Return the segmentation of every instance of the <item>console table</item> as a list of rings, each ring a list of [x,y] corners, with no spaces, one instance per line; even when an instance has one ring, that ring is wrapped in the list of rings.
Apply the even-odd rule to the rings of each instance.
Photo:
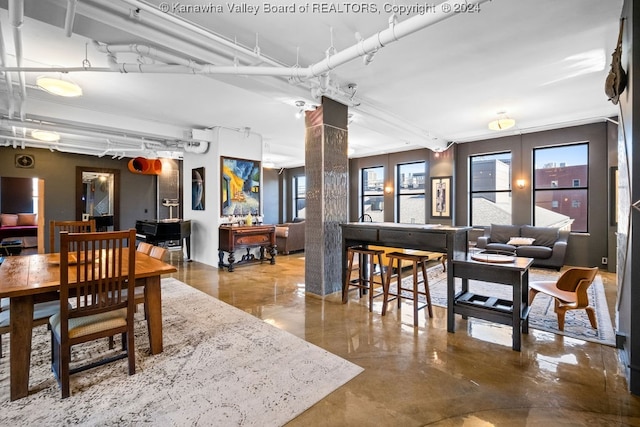
[[[464,259],[454,259],[450,270],[453,276],[463,279],[461,291],[456,294],[453,280],[448,282],[447,295],[448,300],[447,309],[447,328],[449,332],[455,332],[455,314],[460,314],[464,317],[469,316],[512,326],[512,349],[520,352],[521,344],[521,333],[528,333],[528,317],[529,313],[528,298],[528,286],[529,268],[533,262],[532,258],[515,257],[513,262],[507,263],[495,263],[472,260],[470,255]],[[508,285],[512,286],[512,300],[505,300],[490,296],[480,295],[469,292],[468,279]]]
[[[342,283],[344,283],[347,269],[346,260],[346,249],[351,246],[364,245],[373,245],[446,253],[448,266],[447,271],[447,279],[449,284],[453,284],[453,278],[450,264],[453,259],[464,259],[468,253],[468,233],[471,228],[466,226],[458,227],[433,224],[407,224],[383,222],[354,222],[340,224],[342,231],[342,250],[343,254],[342,277]]]
[[[230,273],[234,270],[235,265],[269,260],[272,265],[275,264],[276,250],[275,225],[238,226],[236,225],[221,225],[219,228],[219,268],[227,268]],[[243,254],[240,260],[236,261],[234,253],[238,249],[246,249],[246,254]],[[260,254],[258,258],[251,252],[251,248],[259,248]],[[224,252],[228,253],[228,263],[224,262]],[[269,254],[269,259],[265,255],[265,249]]]

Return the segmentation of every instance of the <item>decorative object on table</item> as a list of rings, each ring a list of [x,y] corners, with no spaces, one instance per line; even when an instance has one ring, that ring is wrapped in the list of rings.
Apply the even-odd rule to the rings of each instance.
[[[260,215],[260,204],[261,170],[260,161],[251,160],[226,157],[221,157],[221,215],[239,215],[243,217],[250,213],[254,215]]]
[[[431,217],[438,218],[451,218],[451,186],[452,176],[446,177],[437,177],[431,178]]]
[[[515,254],[511,252],[491,251],[481,251],[479,252],[475,252],[471,254],[471,259],[481,262],[494,263],[513,263],[516,258]]]
[[[103,376],[81,375],[74,378],[74,383],[84,391],[68,399],[60,399],[58,387],[50,371],[50,344],[46,336],[46,327],[41,325],[35,334],[32,350],[32,393],[18,401],[8,402],[9,390],[8,363],[0,362],[0,399],[4,408],[0,413],[0,425],[43,425],[62,425],[71,420],[77,425],[119,425],[125,418],[128,425],[235,425],[282,426],[364,371],[360,367],[247,313],[193,288],[175,279],[165,278],[162,282],[162,321],[165,325],[163,352],[150,357],[146,340],[147,328],[142,312],[137,314],[135,324],[137,367],[139,372],[133,378],[123,374],[123,366],[116,363],[102,366]],[[80,357],[90,353],[105,353],[109,349],[104,343],[96,342],[78,348]],[[96,395],[100,400],[100,406],[110,410],[86,410],[95,407]],[[194,301],[198,302],[194,311]]]
[[[160,159],[148,159],[141,157],[137,157],[129,161],[128,166],[129,171],[136,174],[155,175],[160,175],[162,171],[162,163]]]
[[[192,210],[205,210],[205,171],[203,167],[192,169]]]

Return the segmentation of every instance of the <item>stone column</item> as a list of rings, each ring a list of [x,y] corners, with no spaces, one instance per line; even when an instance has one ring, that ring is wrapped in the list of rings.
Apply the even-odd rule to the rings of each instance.
[[[342,269],[341,229],[339,224],[347,221],[348,197],[348,133],[347,129],[348,107],[331,99],[323,97],[321,106],[314,111],[307,112],[305,118],[305,161],[306,195],[305,266],[306,292],[323,296],[342,290]]]

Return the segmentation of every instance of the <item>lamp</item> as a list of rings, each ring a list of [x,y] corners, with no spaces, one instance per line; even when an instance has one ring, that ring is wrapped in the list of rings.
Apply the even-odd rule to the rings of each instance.
[[[526,183],[525,179],[517,179],[516,182],[517,187],[520,189],[524,189],[526,184]]]
[[[384,192],[387,194],[391,194],[393,191],[393,187],[389,185],[388,185],[384,187]]]
[[[501,117],[489,123],[488,126],[489,129],[497,131],[509,129],[515,125],[515,120],[508,117],[504,111],[496,113]]]
[[[82,88],[75,83],[69,81],[53,77],[41,76],[36,79],[37,86],[46,91],[54,95],[68,97],[74,97],[81,96],[83,93]]]
[[[305,101],[299,100],[295,102],[295,106],[299,108],[298,112],[295,115],[296,118],[299,119],[303,116],[305,109],[304,110],[305,105]]]
[[[56,142],[60,140],[60,136],[58,133],[50,131],[42,130],[37,130],[37,129],[31,131],[31,136],[35,139],[42,141],[49,142]]]

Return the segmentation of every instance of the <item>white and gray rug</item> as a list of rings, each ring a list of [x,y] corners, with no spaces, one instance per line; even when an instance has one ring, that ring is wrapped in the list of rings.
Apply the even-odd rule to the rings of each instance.
[[[603,285],[601,277],[598,275],[588,290],[590,304],[595,307],[598,329],[593,329],[590,324],[585,310],[571,310],[566,313],[564,331],[559,330],[557,324],[557,316],[554,311],[553,297],[539,293],[535,298],[532,304],[529,316],[529,324],[532,328],[570,337],[612,346],[615,346],[615,336],[607,304]],[[447,286],[446,275],[443,271],[440,265],[427,269],[428,282],[433,305],[447,307]],[[469,290],[480,295],[491,296],[511,300],[512,296],[512,290],[511,286],[469,280]],[[560,276],[561,272],[538,268],[531,268],[529,281],[542,280],[555,280]],[[403,287],[411,287],[412,277],[403,278]],[[461,289],[460,279],[456,279],[456,293]],[[393,293],[395,289],[395,279],[391,285]]]
[[[71,376],[71,397],[63,400],[50,368],[50,338],[45,326],[35,328],[31,367],[30,396],[13,402],[9,401],[8,356],[0,360],[0,425],[144,425],[171,426],[198,425],[225,426],[277,426],[285,424],[324,397],[362,372],[362,368],[184,284],[176,279],[162,279],[164,350],[160,355],[149,356],[146,323],[138,312],[136,324],[136,375],[127,376],[126,359]],[[83,355],[100,353],[108,350],[106,340],[81,349]]]

